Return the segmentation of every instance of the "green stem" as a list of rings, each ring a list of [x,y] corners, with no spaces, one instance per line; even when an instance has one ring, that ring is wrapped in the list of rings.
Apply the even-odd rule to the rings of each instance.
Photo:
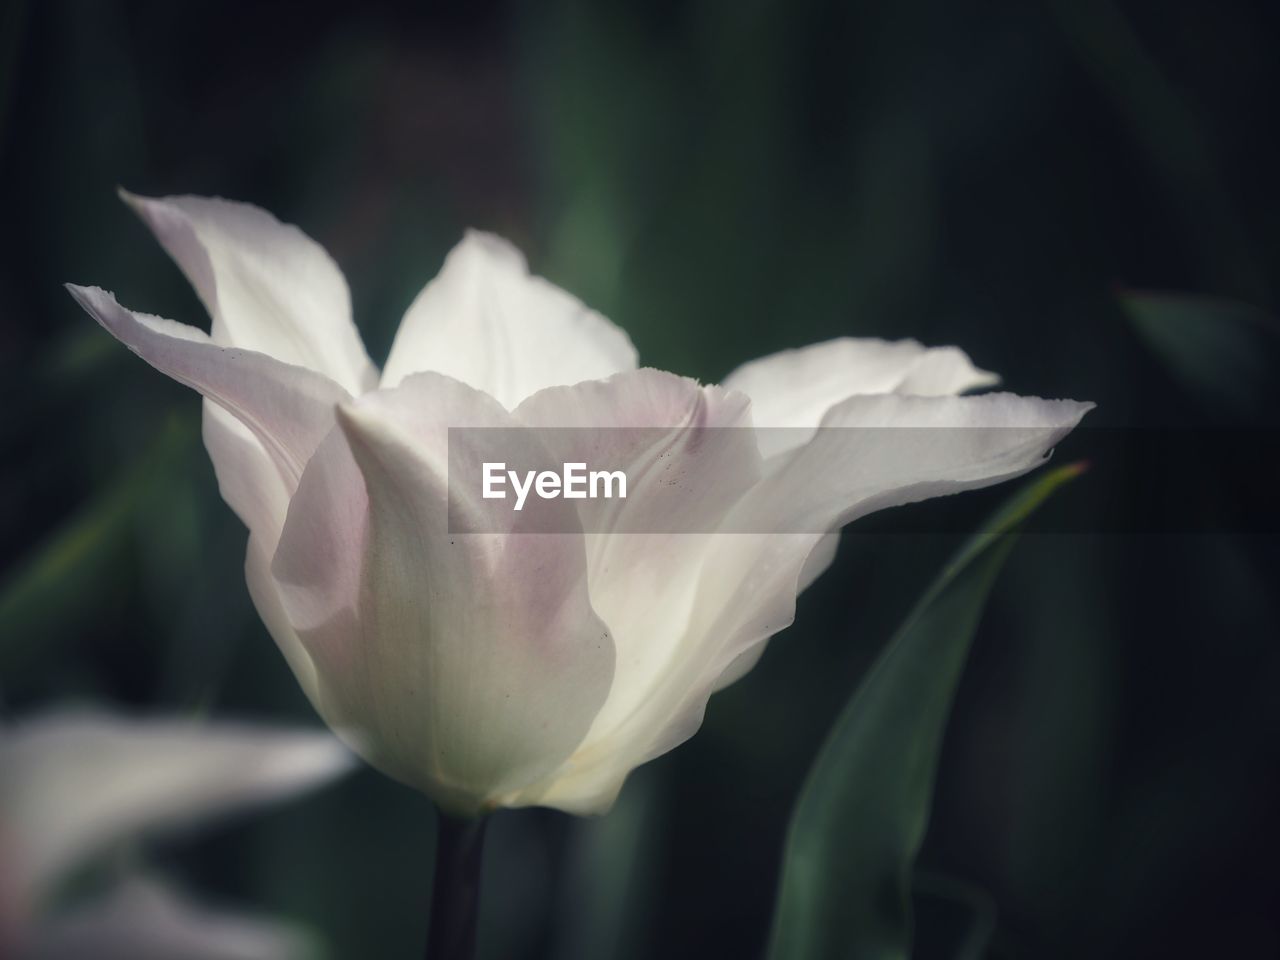
[[[459,819],[441,813],[438,817],[436,855],[430,923],[426,951],[426,960],[473,960],[475,954],[483,843],[487,818]]]

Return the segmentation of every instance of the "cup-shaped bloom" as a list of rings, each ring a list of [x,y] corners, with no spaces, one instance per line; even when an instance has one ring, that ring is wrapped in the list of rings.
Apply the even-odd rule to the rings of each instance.
[[[693,735],[711,694],[745,673],[794,614],[796,596],[832,561],[839,527],[873,510],[994,483],[1033,469],[1090,405],[998,394],[959,396],[996,382],[958,349],[849,337],[748,362],[716,387],[637,365],[636,352],[621,329],[529,270],[521,254],[497,237],[470,232],[407,310],[381,375],[368,359],[351,319],[348,292],[339,270],[316,243],[257,208],[216,199],[126,197],[188,276],[212,317],[211,332],[127,310],[101,289],[72,287],[72,294],[103,326],[155,367],[204,394],[204,437],[224,497],[250,529],[246,574],[257,609],[320,715],[366,760],[459,813],[538,803],[582,814],[607,810],[629,771]],[[531,500],[520,514],[449,489],[450,427],[496,428],[506,450],[467,449],[470,460],[535,458],[566,463],[603,458],[635,481],[622,502]]]

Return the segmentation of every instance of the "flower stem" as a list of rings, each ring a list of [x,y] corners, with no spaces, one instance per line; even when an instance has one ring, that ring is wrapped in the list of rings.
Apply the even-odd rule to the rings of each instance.
[[[436,854],[430,922],[425,960],[473,960],[475,954],[483,842],[487,818],[461,819],[441,813],[438,817]]]

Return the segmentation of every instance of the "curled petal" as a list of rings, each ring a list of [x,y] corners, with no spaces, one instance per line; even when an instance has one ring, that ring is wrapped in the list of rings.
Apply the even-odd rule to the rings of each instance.
[[[439,275],[426,286],[405,313],[381,379],[384,387],[395,386],[412,373],[423,371],[441,372],[488,393],[509,409],[534,392],[545,387],[601,378],[636,367],[636,352],[625,332],[572,296],[541,277],[531,276],[521,252],[497,236],[472,231],[450,252]]]
[[[357,395],[376,385],[378,373],[368,357],[352,319],[349,292],[341,272],[326,252],[294,225],[283,224],[266,211],[246,203],[192,196],[148,198],[121,191],[121,196],[143,220],[190,281],[211,316],[213,342],[265,354],[283,362],[317,371]]]
[[[112,294],[95,287],[67,285],[76,301],[113,335],[151,365],[221,406],[253,435],[269,455],[290,490],[296,482],[303,467],[332,425],[334,404],[350,398],[345,390],[321,374],[282,362],[254,351],[219,346],[199,329],[157,317],[134,312],[119,305]]]
[[[801,445],[834,405],[854,395],[895,393],[929,396],[951,395],[999,383],[997,375],[976,368],[964,352],[956,347],[927,348],[913,340],[888,341],[877,339],[843,338],[780,352],[744,364],[725,378],[724,387],[745,393],[752,399],[753,419],[757,427],[793,429],[767,429],[761,433],[761,451],[766,456]]]
[[[989,485],[1018,476],[1040,464],[1055,444],[1075,427],[1093,405],[1067,400],[1045,400],[1004,393],[967,397],[930,397],[888,394],[851,397],[829,410],[815,436],[800,449],[771,459],[771,473],[736,510],[734,522],[746,524],[750,514],[752,529],[802,532],[834,528],[879,509]]]

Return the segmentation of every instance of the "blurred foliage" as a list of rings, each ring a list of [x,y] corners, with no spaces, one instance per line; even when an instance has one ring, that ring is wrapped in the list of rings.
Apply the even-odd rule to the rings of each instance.
[[[1279,408],[1277,372],[1280,368],[1280,332],[1273,320],[1257,308],[1231,301],[1142,293],[1123,294],[1121,302],[1136,329],[1178,380],[1235,419],[1243,422],[1267,418]]]
[[[770,960],[816,960],[839,957],[903,960],[912,954],[911,876],[927,824],[940,746],[957,685],[990,590],[1012,547],[1018,527],[1058,488],[1084,471],[1080,464],[1053,469],[1019,492],[963,547],[928,590],[859,685],[833,727],[802,787],[790,824],[769,953]],[[981,957],[986,945],[980,936],[967,948]]]
[[[358,321],[375,360],[384,357],[400,314],[468,224],[511,235],[540,270],[628,327],[646,362],[713,381],[750,356],[838,335],[873,335],[960,344],[1016,392],[1096,400],[1092,425],[1243,423],[1275,430],[1271,408],[1240,409],[1244,386],[1272,382],[1224,300],[1273,316],[1280,254],[1280,148],[1272,134],[1280,10],[1263,2],[846,2],[437,4],[62,0],[6,1],[0,11],[0,445],[0,692],[10,713],[70,699],[304,719],[311,711],[250,608],[241,573],[244,537],[198,448],[199,402],[93,330],[60,284],[102,283],[130,306],[200,324],[204,313],[176,270],[114,195],[118,183],[143,193],[195,192],[249,199],[304,227],[333,253],[350,279]],[[990,957],[1268,956],[1280,952],[1280,848],[1272,815],[1278,801],[1276,538],[1184,523],[1139,459],[1099,461],[1089,479],[1040,513],[1061,535],[1027,534],[986,611],[943,743],[933,814],[916,877],[917,957],[948,957],[976,902],[995,906]],[[766,943],[789,813],[821,741],[885,640],[958,543],[953,535],[890,533],[873,516],[846,537],[836,564],[800,601],[796,624],[773,642],[759,668],[713,700],[702,733],[637,774],[613,816],[587,822],[535,810],[500,815],[491,828],[485,955],[520,958],[758,956]],[[426,800],[369,772],[311,800],[163,850],[160,866],[202,891],[309,921],[338,957],[416,955],[430,877],[432,814]],[[1150,500],[1170,517],[1166,534],[1115,536],[1087,519]],[[994,490],[907,510],[975,527],[1003,496]],[[1137,320],[1115,288],[1186,293],[1178,312]],[[1203,498],[1235,498],[1235,479],[1187,449]],[[1087,430],[1068,439],[1059,457],[1094,456]],[[1274,433],[1261,432],[1257,470],[1266,472]]]

